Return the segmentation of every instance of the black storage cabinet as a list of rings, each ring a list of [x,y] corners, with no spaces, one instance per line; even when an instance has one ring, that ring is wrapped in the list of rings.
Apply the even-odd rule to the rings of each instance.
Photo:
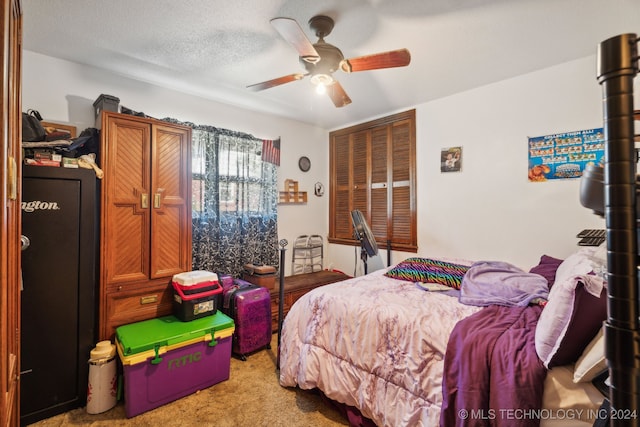
[[[25,425],[86,405],[89,353],[95,344],[96,334],[98,227],[99,218],[97,179],[93,170],[34,166],[23,167],[22,196],[22,233],[23,237],[22,266],[23,286],[21,300],[21,424]],[[24,244],[25,236],[29,241],[28,246]]]

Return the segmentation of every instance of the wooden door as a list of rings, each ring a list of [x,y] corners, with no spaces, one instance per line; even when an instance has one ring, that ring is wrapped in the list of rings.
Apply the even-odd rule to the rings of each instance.
[[[2,21],[0,52],[2,56],[2,70],[3,80],[0,86],[1,97],[0,112],[0,282],[0,426],[19,426],[19,406],[20,316],[20,179],[21,103],[21,37],[22,33],[21,8],[19,0],[0,0],[0,14]]]
[[[415,250],[417,246],[417,232],[416,228],[417,220],[417,212],[415,192],[416,175],[415,177],[415,167],[406,166],[415,163],[415,138],[413,134],[415,126],[411,119],[397,121],[390,125],[390,139],[392,143],[390,154],[390,175],[389,184],[391,188],[388,217],[389,224],[386,239],[392,241],[395,248],[408,251]]]
[[[347,240],[353,239],[353,228],[350,215],[351,205],[351,155],[350,137],[348,134],[333,137],[330,142],[331,156],[331,175],[334,179],[330,179],[330,194],[333,202],[335,215],[330,216],[331,229],[336,231],[334,237]]]
[[[393,189],[389,188],[389,162],[390,156],[388,150],[393,145],[393,141],[391,137],[390,125],[384,125],[371,130],[371,152],[374,153],[371,157],[371,204],[369,212],[369,219],[372,232],[378,242],[386,242],[388,238],[390,216],[388,210],[390,195]]]
[[[149,276],[149,257],[151,185],[150,179],[151,127],[148,123],[103,113],[102,153],[104,176],[102,186],[102,223],[101,234],[102,282],[107,285],[148,280]]]
[[[191,182],[189,174],[190,170],[191,134],[189,129],[175,127],[167,125],[154,124],[152,128],[152,180],[151,224],[150,247],[150,278],[153,279],[172,276],[178,273],[191,270],[192,265],[191,254]]]
[[[351,169],[352,173],[351,192],[351,210],[357,209],[361,211],[366,218],[370,209],[370,160],[371,156],[370,147],[370,136],[371,132],[368,130],[353,133],[352,138]]]

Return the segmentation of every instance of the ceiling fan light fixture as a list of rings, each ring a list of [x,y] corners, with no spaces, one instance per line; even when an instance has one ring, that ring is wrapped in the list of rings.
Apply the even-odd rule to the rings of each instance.
[[[316,87],[316,93],[321,94],[326,93],[326,87],[331,85],[335,83],[335,81],[331,75],[327,74],[316,74],[311,76],[310,80],[312,84]]]

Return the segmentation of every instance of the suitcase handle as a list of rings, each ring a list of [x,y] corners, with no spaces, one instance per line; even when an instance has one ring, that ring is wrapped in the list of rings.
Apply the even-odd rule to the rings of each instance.
[[[183,300],[188,301],[199,298],[207,297],[221,292],[222,288],[219,281],[215,283],[216,289],[211,290],[203,293],[190,295],[185,295],[182,290],[178,287],[172,282],[172,285],[174,289],[179,295]]]

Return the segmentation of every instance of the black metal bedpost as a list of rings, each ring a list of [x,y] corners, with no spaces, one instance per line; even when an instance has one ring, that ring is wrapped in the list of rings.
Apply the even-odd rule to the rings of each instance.
[[[281,335],[284,313],[284,298],[285,256],[286,251],[285,247],[288,243],[287,239],[283,239],[279,241],[280,249],[279,247],[280,253],[279,280],[279,298],[278,321],[277,351],[276,364],[276,369],[280,369],[280,349]]]
[[[604,191],[607,244],[608,315],[605,324],[605,352],[609,368],[611,419],[611,426],[640,426],[640,334],[639,330],[640,294],[638,286],[638,239],[636,203],[636,161],[634,143],[633,80],[638,72],[637,36],[633,34],[623,34],[603,41],[598,47],[597,78],[603,89],[604,132],[605,136],[605,187]]]

